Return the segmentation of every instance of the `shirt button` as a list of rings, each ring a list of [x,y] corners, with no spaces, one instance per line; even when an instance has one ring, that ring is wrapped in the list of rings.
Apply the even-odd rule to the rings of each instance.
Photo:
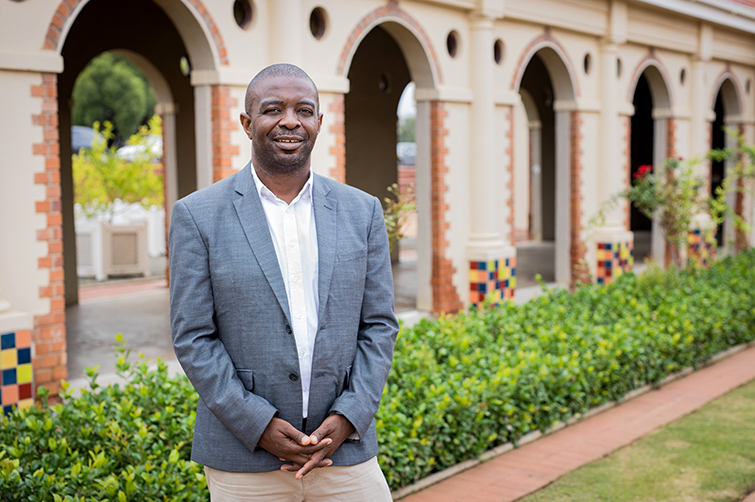
[[[297,319],[301,319],[302,318],[302,314],[301,313],[297,313],[296,316]]]
[[[300,350],[299,353],[300,356],[304,356],[305,355],[305,351],[304,350]]]
[[[293,373],[289,375],[289,379],[294,382],[298,380],[298,376],[295,374]]]
[[[291,334],[292,333],[292,329],[291,329],[290,325],[286,325],[285,328],[285,330],[287,334]]]
[[[290,249],[291,248],[294,248],[295,246],[295,244],[292,240],[289,244]]]

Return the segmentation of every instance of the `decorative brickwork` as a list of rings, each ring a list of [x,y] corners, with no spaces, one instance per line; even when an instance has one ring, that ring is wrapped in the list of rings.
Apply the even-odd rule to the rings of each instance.
[[[89,0],[63,0],[59,5],[51,20],[42,49],[56,51],[60,43],[60,36],[65,25],[78,5]],[[216,24],[203,3],[199,0],[187,0],[195,8],[199,18],[203,20],[211,36],[218,53],[219,60],[222,65],[229,65],[227,50],[222,37]]]
[[[45,171],[34,173],[34,183],[45,187],[45,199],[35,202],[37,213],[46,215],[46,228],[37,231],[37,241],[47,242],[47,255],[38,259],[38,268],[48,271],[49,281],[48,285],[41,287],[39,293],[40,298],[50,299],[50,310],[48,314],[35,316],[31,339],[33,347],[33,374],[35,385],[47,387],[54,395],[58,392],[60,380],[67,377],[67,365],[63,271],[63,255],[60,170],[58,130],[57,75],[52,73],[42,73],[41,85],[31,85],[31,96],[41,98],[40,114],[34,114],[31,118],[34,125],[42,128],[43,142],[32,145],[34,155],[42,156],[45,160]]]
[[[508,177],[508,181],[505,185],[509,194],[507,205],[509,210],[508,215],[507,222],[510,234],[509,239],[512,246],[516,246],[515,215],[514,216],[515,209],[514,170],[514,112],[513,107],[509,107],[506,117],[509,127],[506,136],[507,145],[505,155],[508,159],[508,164],[506,171]]]
[[[626,173],[624,186],[628,188],[632,184],[631,159],[631,116],[627,116],[623,118],[624,126],[624,135],[623,140],[624,148],[623,155],[625,172]],[[631,224],[631,203],[628,201],[624,201],[625,207],[625,216],[624,227],[626,230],[630,230]]]
[[[743,219],[747,219],[745,216],[745,187],[743,178],[737,178],[737,189],[735,197],[735,214]],[[747,239],[747,235],[744,230],[740,228],[735,228],[735,245],[737,252],[740,252],[746,250],[748,246]],[[738,133],[740,137],[744,137],[745,131],[744,125],[740,124],[738,128]],[[751,224],[753,222],[747,222]]]
[[[597,243],[597,271],[596,276],[598,284],[608,284],[623,274],[632,270],[634,264],[633,249],[633,240],[624,241],[604,242]]]
[[[583,196],[582,191],[582,135],[581,128],[583,120],[579,111],[571,111],[570,116],[570,156],[570,265],[572,273],[571,283],[578,281],[585,283],[589,281],[589,271],[585,262],[586,247],[582,239],[582,218],[583,214],[582,207]]]
[[[716,227],[712,226],[711,228],[706,230],[702,229],[696,229],[688,233],[688,263],[707,268],[712,265],[715,259],[716,247],[716,241],[715,237]]]
[[[232,109],[238,105],[236,98],[230,98],[230,86],[220,85],[213,85],[211,89],[212,150],[213,154],[213,182],[216,182],[235,173],[232,157],[239,154],[239,146],[231,144],[231,132],[238,128],[238,124],[235,120],[231,120]]]
[[[527,47],[523,50],[516,65],[517,70],[514,74],[512,81],[512,88],[518,91],[521,79],[532,57],[539,51],[544,48],[548,47],[556,51],[564,64],[570,76],[575,75],[574,68],[568,56],[568,53],[558,40],[550,34],[550,29],[546,27],[544,33],[529,43]],[[580,95],[579,81],[571,77],[570,82],[573,87],[576,96]]]
[[[666,158],[671,158],[677,156],[676,149],[676,122],[672,117],[667,119],[666,136]]]
[[[448,150],[445,144],[445,138],[448,134],[445,124],[445,119],[448,115],[440,101],[430,101],[431,141],[431,209],[432,231],[432,277],[431,282],[433,297],[433,312],[454,313],[463,307],[452,279],[455,271],[451,260],[446,257],[446,251],[449,246],[446,236],[446,231],[449,227],[446,217],[449,207],[445,199],[445,194],[448,190],[445,179],[448,168],[445,162],[445,156]]]
[[[357,46],[359,41],[374,27],[386,21],[399,20],[403,24],[407,24],[411,27],[415,34],[421,38],[424,46],[429,53],[430,63],[437,77],[437,82],[442,85],[443,79],[440,67],[436,53],[429,37],[419,22],[406,12],[399,7],[398,2],[393,1],[389,1],[388,4],[373,11],[363,18],[352,31],[341,53],[339,60],[337,74],[344,75],[347,70],[346,66],[350,56]]]
[[[32,366],[31,355],[31,334],[29,330],[25,330],[0,334],[0,405],[4,414],[10,414],[15,406],[22,409],[30,407],[34,403]]]
[[[336,162],[335,167],[332,167],[329,174],[331,178],[345,184],[346,174],[345,166],[346,162],[345,147],[346,142],[345,137],[345,113],[344,94],[340,93],[335,95],[333,101],[329,104],[330,119],[332,123],[329,130],[334,136],[335,140],[335,144],[330,149],[330,154],[334,157]]]
[[[471,261],[469,274],[470,290],[470,302],[478,307],[490,294],[490,300],[496,305],[505,299],[513,299],[516,285],[516,257],[489,261]]]

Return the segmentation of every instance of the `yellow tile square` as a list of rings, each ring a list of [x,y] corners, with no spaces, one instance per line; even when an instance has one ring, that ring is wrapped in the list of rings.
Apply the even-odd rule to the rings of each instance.
[[[17,366],[17,352],[15,348],[11,349],[4,350],[0,352],[0,368],[6,369],[13,368]]]
[[[32,364],[24,364],[18,366],[16,371],[17,375],[17,382],[20,384],[32,382]]]
[[[470,270],[469,275],[469,279],[470,283],[477,283],[478,281],[478,277],[477,270]]]
[[[26,409],[30,407],[34,404],[34,400],[35,399],[32,398],[28,399],[22,400],[17,403],[18,408],[21,409]]]

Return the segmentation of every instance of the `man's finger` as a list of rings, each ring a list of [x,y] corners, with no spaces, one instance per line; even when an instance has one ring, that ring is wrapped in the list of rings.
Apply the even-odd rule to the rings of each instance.
[[[295,476],[297,480],[301,479],[301,478],[313,469],[319,466],[319,465],[325,458],[325,451],[321,450],[316,453],[311,457],[309,461],[304,464],[297,472]]]
[[[295,463],[293,464],[286,464],[279,468],[283,471],[291,472],[295,472],[301,469],[304,465]],[[331,459],[327,458],[322,460],[315,468],[322,468],[331,466],[333,463]]]

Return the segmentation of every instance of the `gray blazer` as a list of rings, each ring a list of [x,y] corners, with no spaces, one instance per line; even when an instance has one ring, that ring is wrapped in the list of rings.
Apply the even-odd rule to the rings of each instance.
[[[302,396],[297,353],[285,288],[263,209],[248,165],[238,173],[177,201],[173,208],[170,236],[170,291],[172,338],[177,358],[199,395],[191,459],[212,468],[234,472],[265,472],[279,469],[283,462],[256,445],[270,419],[277,415],[300,430],[302,422]],[[393,311],[393,287],[387,237],[380,202],[376,198],[348,186],[314,174],[313,199],[319,258],[319,325],[313,355],[312,379],[306,433],[312,433],[332,411],[342,413],[355,427],[360,440],[347,440],[331,457],[335,465],[353,465],[370,459],[378,450],[374,419],[390,367],[398,326]]]

